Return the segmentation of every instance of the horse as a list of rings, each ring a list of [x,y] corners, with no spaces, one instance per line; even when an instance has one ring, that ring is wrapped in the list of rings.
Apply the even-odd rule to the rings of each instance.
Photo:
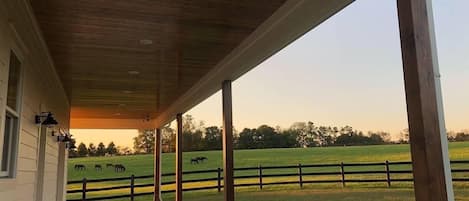
[[[125,166],[124,166],[121,164],[116,164],[114,165],[115,171],[116,172],[125,172],[126,170]]]
[[[199,162],[198,158],[191,158],[190,161],[191,164],[198,164]]]
[[[102,170],[102,166],[99,164],[95,164],[95,170],[97,171],[101,171]]]
[[[84,170],[82,171],[86,170],[86,166],[81,164],[76,164],[75,163],[74,170],[79,171]]]
[[[115,166],[112,164],[108,164],[110,163],[106,164],[106,168],[113,167]]]
[[[204,162],[206,160],[208,160],[208,158],[204,156],[199,157],[195,158],[199,161]]]
[[[203,161],[208,160],[208,158],[203,156],[198,156],[200,157],[191,158],[190,163],[193,164],[199,164],[199,162],[205,162]]]

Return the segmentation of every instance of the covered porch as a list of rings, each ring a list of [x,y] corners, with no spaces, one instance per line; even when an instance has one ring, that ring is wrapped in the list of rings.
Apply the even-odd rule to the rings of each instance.
[[[141,0],[133,2],[123,1],[94,1],[88,0],[76,1],[48,0],[17,3],[8,0],[9,8],[25,7],[43,47],[53,64],[53,72],[57,74],[70,106],[70,128],[79,129],[154,129],[156,133],[154,163],[154,201],[161,201],[161,128],[176,118],[175,200],[183,201],[183,182],[182,115],[187,111],[219,90],[222,92],[223,145],[223,196],[226,201],[235,201],[233,142],[232,93],[231,86],[232,82],[310,30],[314,28],[353,2],[353,0],[337,0],[323,1],[319,0],[199,1],[151,1]],[[398,0],[398,12],[412,159],[415,195],[416,201],[453,201],[454,197],[444,121],[431,6],[431,0]]]

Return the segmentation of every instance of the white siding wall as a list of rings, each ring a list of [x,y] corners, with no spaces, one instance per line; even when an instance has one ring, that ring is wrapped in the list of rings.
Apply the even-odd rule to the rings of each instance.
[[[22,105],[21,109],[20,132],[18,149],[16,178],[0,179],[0,201],[35,201],[37,176],[42,173],[37,172],[38,163],[39,133],[40,129],[34,123],[34,115],[46,111],[53,112],[61,127],[68,130],[69,118],[69,104],[63,89],[60,83],[41,37],[35,29],[36,23],[31,14],[28,0],[1,0],[0,5],[0,131],[3,132],[4,123],[5,95],[8,63],[11,49],[15,50],[22,63],[23,76]],[[43,201],[55,201],[57,196],[57,176],[58,164],[65,162],[58,159],[59,153],[58,144],[50,134],[48,134],[45,154],[44,179],[43,196]],[[67,175],[60,176],[65,180]]]

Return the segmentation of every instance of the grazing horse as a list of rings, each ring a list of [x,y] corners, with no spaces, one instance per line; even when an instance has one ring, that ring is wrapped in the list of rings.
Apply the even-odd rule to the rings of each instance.
[[[106,168],[113,167],[115,166],[112,164],[108,164],[110,163],[106,164]]]
[[[190,163],[193,164],[198,164],[199,162],[198,158],[191,158]]]
[[[208,158],[204,156],[199,157],[195,158],[199,161],[204,162],[206,160],[208,160]]]
[[[125,166],[124,166],[121,164],[116,164],[114,165],[115,171],[116,172],[125,172],[126,170]]]
[[[75,164],[74,169],[75,170],[77,171],[84,170],[82,171],[86,170],[86,166],[81,164]]]
[[[199,164],[199,162],[205,162],[203,161],[208,160],[208,158],[203,156],[198,156],[200,157],[191,158],[190,163],[193,164]]]
[[[102,166],[99,164],[95,164],[95,170],[98,171],[102,171]]]

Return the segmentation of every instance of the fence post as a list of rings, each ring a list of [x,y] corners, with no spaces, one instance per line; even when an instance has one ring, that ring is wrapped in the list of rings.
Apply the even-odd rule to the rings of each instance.
[[[134,201],[134,189],[135,179],[133,174],[132,173],[130,180],[131,178],[130,183],[130,200],[133,201]]]
[[[340,170],[341,176],[342,186],[344,187],[346,186],[345,181],[345,175],[344,168],[344,164],[342,161],[340,164],[340,168],[341,172]]]
[[[263,176],[262,173],[262,167],[263,166],[259,165],[259,186],[262,191],[263,186],[262,177]]]
[[[86,178],[83,178],[82,187],[82,201],[86,201],[86,190],[87,192],[86,188],[87,182]]]
[[[218,172],[216,173],[218,173],[217,180],[217,186],[218,192],[221,192],[221,172],[222,174],[221,168],[218,168]]]
[[[303,188],[303,184],[302,171],[302,167],[301,163],[298,164],[298,168],[299,180],[300,188]]]
[[[387,182],[387,186],[390,187],[391,187],[391,183],[390,172],[389,161],[387,160],[386,159],[385,164],[386,176]]]

